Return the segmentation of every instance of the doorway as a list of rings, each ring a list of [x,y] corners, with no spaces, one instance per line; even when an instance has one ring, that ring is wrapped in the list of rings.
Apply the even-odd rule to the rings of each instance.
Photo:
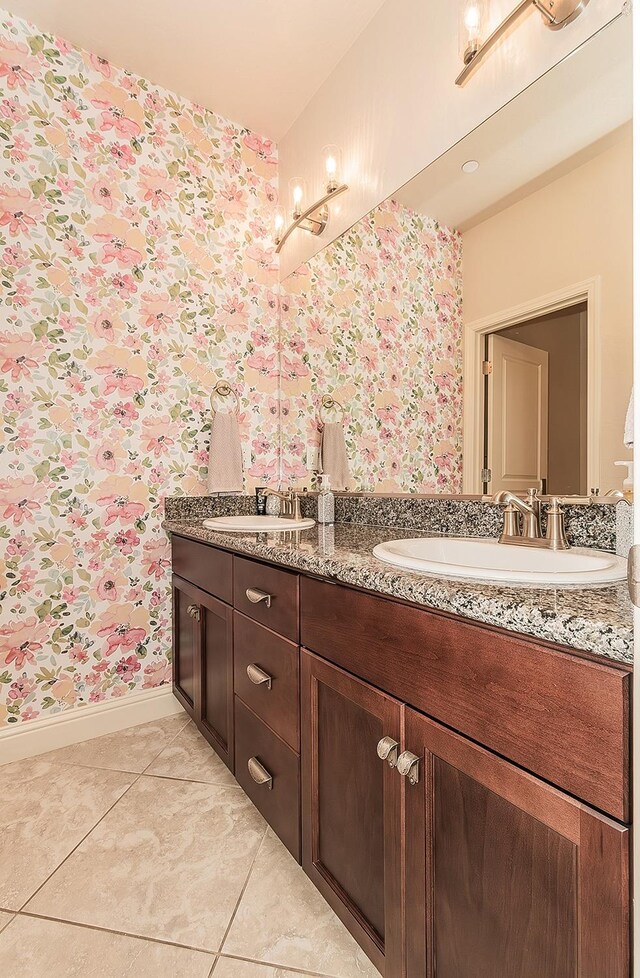
[[[492,493],[505,488],[518,493],[534,486],[543,494],[566,495],[585,495],[587,491],[587,397],[588,384],[587,361],[587,302],[582,302],[508,326],[485,335],[484,386],[484,442],[483,491]]]

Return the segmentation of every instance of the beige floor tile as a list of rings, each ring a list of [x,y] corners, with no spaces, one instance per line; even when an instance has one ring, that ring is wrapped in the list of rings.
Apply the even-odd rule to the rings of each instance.
[[[182,729],[189,719],[186,713],[182,713],[105,735],[41,755],[41,759],[98,768],[136,773],[141,773],[173,739]]]
[[[223,952],[280,966],[305,970],[341,978],[379,978],[378,972],[279,840],[269,831],[257,858],[228,936],[224,943]]]
[[[293,972],[279,968],[248,961],[220,957],[213,972],[213,978],[318,978],[310,972]]]
[[[148,767],[145,774],[218,784],[237,786],[237,782],[231,773],[193,723],[189,723]]]
[[[19,909],[135,780],[135,775],[55,764],[37,758],[8,764],[0,768],[0,906],[10,910]]]
[[[27,908],[35,912],[146,937],[153,937],[212,951],[218,949],[265,831],[265,823],[242,791],[221,786],[146,777],[138,781],[43,888]]]
[[[14,915],[8,912],[0,911],[0,932],[4,929],[13,917]]]
[[[49,920],[18,916],[0,935],[0,974],[17,978],[132,978],[208,978],[214,957],[203,952],[173,947]]]

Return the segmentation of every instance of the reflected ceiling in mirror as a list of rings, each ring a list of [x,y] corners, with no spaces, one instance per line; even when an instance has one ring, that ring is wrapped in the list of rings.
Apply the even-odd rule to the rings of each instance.
[[[631,382],[631,19],[620,17],[282,282],[282,452],[284,481],[310,482],[323,437],[328,470],[344,436],[350,473],[333,487],[367,492],[458,493],[536,486],[543,491],[565,493],[620,487],[624,473],[613,464],[630,456],[623,433]],[[331,394],[342,406],[327,414],[320,401]]]

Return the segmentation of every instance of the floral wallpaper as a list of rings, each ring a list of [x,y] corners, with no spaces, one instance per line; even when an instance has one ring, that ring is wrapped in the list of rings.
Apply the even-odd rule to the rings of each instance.
[[[217,378],[228,378],[240,396],[242,428],[252,456],[247,465],[247,488],[275,477],[278,466],[278,374],[276,266],[270,241],[271,215],[276,196],[276,152],[270,142],[58,38],[42,34],[11,15],[2,15],[0,34],[0,257],[0,408],[3,420],[0,458],[0,724],[23,722],[170,682],[169,544],[161,525],[163,496],[205,490],[211,391]]]
[[[345,435],[352,476],[351,488],[372,492],[460,492],[462,480],[462,317],[461,236],[391,200],[382,204],[284,281],[282,289],[282,463],[285,482],[307,479],[307,445],[319,442],[320,399],[325,392],[331,394],[344,405]],[[323,413],[324,420],[339,420],[340,412]]]

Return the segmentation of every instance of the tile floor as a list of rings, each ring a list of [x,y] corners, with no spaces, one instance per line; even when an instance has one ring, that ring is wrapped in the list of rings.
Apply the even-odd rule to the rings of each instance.
[[[0,974],[18,978],[289,978],[379,978],[377,972],[184,713],[0,768]]]

